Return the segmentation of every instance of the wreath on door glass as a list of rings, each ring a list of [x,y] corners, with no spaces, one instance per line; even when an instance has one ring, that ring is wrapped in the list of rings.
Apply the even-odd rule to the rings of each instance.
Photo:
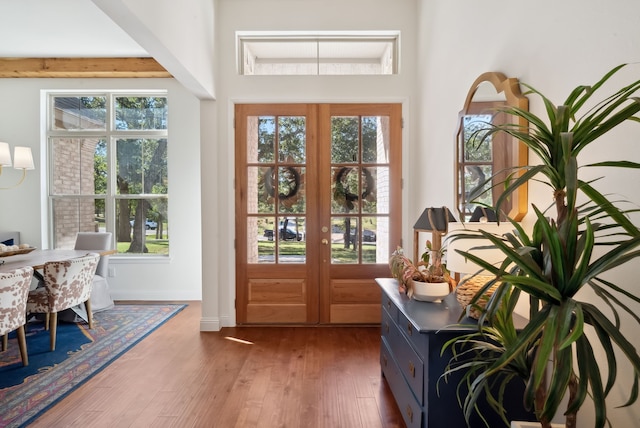
[[[361,169],[364,180],[363,181],[363,189],[361,194],[357,194],[349,191],[347,180],[347,177],[353,168],[351,167],[342,167],[336,172],[334,183],[334,200],[339,204],[344,206],[349,210],[354,209],[354,202],[360,200],[375,201],[375,181],[369,168],[363,168]]]
[[[284,167],[282,170],[282,176],[279,182],[279,190],[278,197],[281,202],[295,198],[299,190],[300,184],[300,174],[295,167]],[[265,192],[268,198],[273,198],[275,193],[274,180],[276,179],[275,174],[275,167],[270,167],[265,170],[262,179],[264,186]]]

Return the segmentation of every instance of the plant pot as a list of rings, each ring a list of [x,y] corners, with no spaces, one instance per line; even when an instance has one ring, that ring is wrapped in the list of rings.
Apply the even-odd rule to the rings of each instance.
[[[449,283],[445,282],[439,283],[430,283],[415,281],[412,280],[413,295],[411,296],[416,300],[430,302],[439,302],[447,296],[450,292]]]

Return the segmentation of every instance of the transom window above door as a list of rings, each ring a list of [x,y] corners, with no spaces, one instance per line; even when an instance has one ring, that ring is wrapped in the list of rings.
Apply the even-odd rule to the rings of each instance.
[[[386,75],[397,74],[398,50],[400,33],[396,31],[380,31],[372,32],[237,32],[238,60],[239,73],[243,75]]]

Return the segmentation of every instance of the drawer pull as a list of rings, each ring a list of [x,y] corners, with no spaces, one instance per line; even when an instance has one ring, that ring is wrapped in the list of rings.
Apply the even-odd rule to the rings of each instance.
[[[391,306],[391,301],[389,300],[387,300],[387,306],[390,310]]]
[[[407,325],[407,331],[410,337],[411,335],[412,337],[412,326],[410,322],[408,322]]]
[[[410,422],[413,422],[413,411],[409,404],[408,406],[407,404],[406,413],[408,418]]]
[[[387,322],[386,321],[384,328],[386,333],[389,333],[390,329],[389,323]]]
[[[415,378],[415,367],[412,361],[409,361],[409,366],[408,364],[410,374]]]

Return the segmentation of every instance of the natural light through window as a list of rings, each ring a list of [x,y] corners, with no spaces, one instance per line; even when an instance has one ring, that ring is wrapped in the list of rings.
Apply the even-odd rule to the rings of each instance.
[[[168,189],[168,99],[166,91],[132,92],[115,92],[105,91],[86,93],[50,93],[48,99],[48,120],[49,208],[55,248],[73,248],[77,232],[109,231],[116,237],[118,255],[153,256],[169,256]]]
[[[243,75],[384,75],[397,74],[399,35],[397,31],[387,32],[350,32],[346,33],[324,32],[309,33],[305,32],[237,32],[238,60],[239,73]]]

